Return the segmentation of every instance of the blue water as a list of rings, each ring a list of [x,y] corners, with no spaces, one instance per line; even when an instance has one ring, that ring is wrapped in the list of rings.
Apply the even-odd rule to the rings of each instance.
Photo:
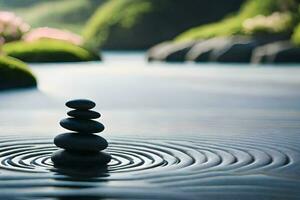
[[[36,64],[30,65],[38,80],[38,89],[33,89],[2,92],[0,96],[0,198],[53,199],[74,198],[81,196],[83,200],[89,197],[96,199],[206,199],[210,200],[227,199],[265,200],[270,199],[288,199],[295,200],[299,198],[300,144],[300,68],[295,65],[262,66],[212,63],[206,64],[183,63],[185,64],[147,63],[143,53],[104,52],[104,62]],[[65,131],[57,123],[66,116],[67,109],[63,103],[72,98],[90,98],[97,103],[96,110],[102,113],[100,120],[107,128],[102,134],[109,142],[108,151],[113,157],[106,174],[97,174],[83,180],[65,171],[53,168],[50,156],[57,148],[52,144],[53,137]],[[75,173],[92,173],[88,170],[81,170]]]
[[[115,53],[109,52],[104,54],[104,62],[99,62],[36,64],[30,65],[37,76],[39,85],[38,89],[5,92],[0,95],[1,100],[0,104],[1,112],[0,123],[3,131],[10,134],[17,132],[21,134],[54,134],[61,129],[56,124],[65,113],[64,102],[73,98],[90,98],[97,102],[99,111],[103,113],[103,119],[110,134],[154,134],[164,135],[196,133],[200,132],[211,133],[236,133],[241,134],[261,130],[265,132],[279,131],[287,127],[288,131],[300,128],[300,92],[300,68],[284,66],[257,66],[226,64],[197,64],[189,63],[183,64],[147,63],[143,53]]]

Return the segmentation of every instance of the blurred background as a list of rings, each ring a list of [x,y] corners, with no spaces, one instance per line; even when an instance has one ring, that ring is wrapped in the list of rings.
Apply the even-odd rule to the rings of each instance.
[[[91,98],[101,105],[106,112],[108,126],[115,132],[168,132],[173,133],[179,130],[187,132],[204,131],[225,131],[223,127],[229,124],[227,132],[250,130],[263,127],[270,122],[261,122],[261,118],[272,121],[274,117],[285,116],[299,119],[299,101],[300,25],[300,0],[141,0],[0,0],[0,80],[2,119],[0,123],[6,132],[38,132],[45,130],[54,133],[54,125],[63,113],[63,102],[72,98]],[[240,123],[240,120],[251,120],[246,123]],[[32,88],[29,90],[20,90],[20,88]]]
[[[295,131],[299,130],[300,44],[300,0],[294,0],[61,0],[0,0],[0,109],[0,123],[2,132],[14,134],[19,133],[39,134],[43,131],[56,134],[57,123],[65,113],[64,102],[72,98],[90,98],[96,101],[104,113],[104,120],[110,132],[119,133],[150,134],[173,133],[249,133],[262,131],[266,132]],[[20,90],[20,88],[32,88],[28,90]]]
[[[101,52],[107,50],[120,51],[137,50],[146,52],[144,56],[148,61],[184,62],[189,61],[195,62],[248,63],[260,64],[269,63],[300,63],[300,49],[299,0],[207,0],[163,0],[159,1],[149,0],[32,0],[25,1],[11,0],[0,0],[0,19],[1,69],[3,70],[0,88],[10,88],[35,85],[35,81],[25,63],[98,61],[103,59]],[[10,65],[18,66],[19,73],[11,72],[11,68],[3,66]],[[11,76],[22,77],[19,79]]]
[[[208,61],[258,63],[291,62],[299,62],[299,50],[296,46],[300,45],[299,0],[267,0],[263,1],[255,0],[189,0],[185,1],[175,0],[164,0],[160,1],[146,0],[76,0],[72,1],[66,0],[30,0],[26,1],[10,0],[1,0],[0,32],[1,42],[5,44],[2,49],[3,53],[21,60],[31,62],[83,61],[100,59],[97,53],[101,50],[149,50],[147,57],[150,60],[207,62]],[[46,55],[51,51],[58,56]],[[60,41],[68,43],[65,47]],[[238,59],[236,53],[240,54]],[[17,40],[17,43],[10,43]]]
[[[10,0],[1,0],[0,32],[2,44],[14,41],[31,42],[46,38],[65,41],[88,50],[85,55],[72,55],[76,53],[79,54],[79,48],[66,47],[63,49],[58,41],[47,41],[52,48],[56,48],[74,58],[66,58],[61,61],[75,60],[90,60],[97,59],[93,53],[97,53],[99,49],[122,50],[146,50],[157,44],[165,42],[148,54],[150,59],[184,61],[182,60],[205,61],[252,62],[274,62],[278,61],[293,62],[299,61],[291,55],[299,52],[293,45],[300,45],[300,26],[297,26],[299,21],[299,0],[267,0],[263,1],[255,0],[213,0],[209,1],[201,0],[189,0],[185,1],[175,0],[164,0],[160,1],[146,0],[75,0],[71,2],[67,0],[32,0],[26,1]],[[32,56],[28,51],[35,47],[26,43],[3,46],[3,52],[14,57],[29,61],[43,62],[51,59],[34,52],[37,56]],[[207,51],[221,47],[223,51],[230,51],[225,55],[213,55],[206,59],[203,51]],[[204,43],[200,49],[194,48],[193,51],[189,51],[202,41],[215,37],[219,39]],[[242,51],[242,58],[238,59],[230,58],[230,55]],[[276,55],[274,59],[269,58],[267,54],[268,48]],[[20,46],[25,49],[21,52],[16,50]],[[256,49],[259,53],[255,52],[255,56],[251,57]],[[255,49],[262,46],[266,48]],[[229,36],[241,36],[233,38]],[[278,41],[282,43],[273,43]],[[285,54],[281,56],[276,54]]]

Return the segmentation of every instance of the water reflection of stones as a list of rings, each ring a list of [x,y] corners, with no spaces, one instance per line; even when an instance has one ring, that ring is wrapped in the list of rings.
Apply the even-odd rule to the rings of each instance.
[[[81,99],[78,100],[72,100],[67,102],[66,105],[67,107],[75,109],[68,112],[69,118],[64,119],[60,121],[60,125],[65,128],[74,132],[61,134],[55,137],[54,144],[59,147],[64,149],[57,151],[52,154],[51,159],[55,167],[60,168],[64,171],[72,172],[77,171],[82,174],[82,167],[85,167],[85,170],[89,169],[89,172],[98,174],[103,172],[107,163],[109,163],[111,159],[110,155],[104,152],[99,151],[106,149],[108,145],[107,141],[103,138],[99,136],[92,134],[102,132],[104,128],[103,124],[91,119],[96,119],[100,117],[100,113],[89,110],[95,107],[95,103],[89,100]]]
[[[59,165],[59,166],[52,169],[50,170],[58,174],[63,175],[69,177],[68,180],[71,181],[81,181],[85,179],[95,178],[97,177],[98,178],[103,177],[101,178],[108,177],[109,175],[107,166],[104,165],[100,166],[73,166]]]

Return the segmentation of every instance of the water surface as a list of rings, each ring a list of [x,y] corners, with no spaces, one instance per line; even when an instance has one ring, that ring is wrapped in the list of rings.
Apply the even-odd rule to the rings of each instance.
[[[183,64],[147,63],[141,53],[109,53],[104,54],[104,62],[36,64],[31,65],[39,81],[39,89],[2,92],[0,96],[0,125],[1,129],[0,166],[0,191],[3,197],[23,196],[30,198],[57,198],[80,196],[84,198],[141,199],[231,199],[235,198],[252,199],[297,199],[299,195],[300,161],[300,92],[300,68],[296,66],[279,65],[275,66],[236,65],[232,64],[199,64],[187,63]],[[52,143],[52,137],[66,131],[58,126],[59,120],[65,117],[67,111],[63,102],[73,98],[92,98],[97,104],[96,110],[102,113],[101,121],[106,127],[103,136],[109,140],[110,146],[108,150],[114,158],[105,172],[91,175],[83,180],[75,177],[64,171],[53,170],[52,164],[49,158],[52,152],[56,150]]]

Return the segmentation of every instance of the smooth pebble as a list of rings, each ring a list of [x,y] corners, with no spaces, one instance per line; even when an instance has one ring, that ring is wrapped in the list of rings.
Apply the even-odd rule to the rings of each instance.
[[[91,134],[70,133],[65,133],[63,134],[57,135],[54,139],[54,144],[58,147],[65,149],[69,151],[79,151],[83,152],[86,151],[95,152],[100,151],[106,149],[108,145],[107,141],[103,138],[99,136]]]
[[[55,166],[98,166],[105,165],[110,162],[111,158],[112,157],[108,154],[104,152],[85,153],[81,153],[75,152],[77,153],[66,151],[68,150],[58,150],[52,154],[51,159]]]
[[[101,115],[98,112],[90,110],[72,110],[67,113],[68,116],[80,119],[95,119],[100,118]]]
[[[71,118],[67,118],[60,121],[60,125],[64,128],[68,129],[69,130],[78,132],[83,133],[96,133],[101,132],[105,129],[104,125],[99,122],[92,120],[88,120]]]
[[[81,110],[88,110],[93,108],[97,105],[92,101],[87,99],[74,99],[76,100],[71,100],[67,102],[66,103],[65,105],[70,108]]]

